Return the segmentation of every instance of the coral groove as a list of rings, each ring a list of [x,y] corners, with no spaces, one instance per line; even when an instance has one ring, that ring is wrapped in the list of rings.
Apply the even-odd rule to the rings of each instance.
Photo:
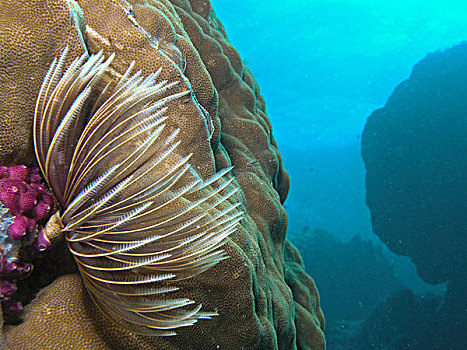
[[[0,163],[32,164],[32,124],[35,101],[43,78],[52,61],[67,45],[70,49],[69,57],[76,57],[85,51],[91,54],[101,50],[106,57],[116,54],[102,83],[120,78],[131,63],[135,61],[134,69],[145,77],[161,68],[159,79],[177,83],[171,94],[191,90],[194,99],[175,99],[167,102],[167,117],[161,137],[165,137],[180,129],[177,153],[181,158],[191,154],[190,163],[203,182],[232,165],[235,179],[228,188],[239,187],[239,191],[226,201],[232,205],[238,203],[245,215],[238,229],[223,247],[229,258],[196,277],[176,282],[184,297],[201,303],[205,310],[217,312],[218,316],[208,321],[201,320],[195,326],[179,329],[175,337],[147,337],[117,327],[93,306],[83,288],[83,282],[75,275],[61,276],[44,289],[25,309],[23,324],[6,327],[7,343],[13,349],[22,349],[33,343],[36,349],[298,349],[325,349],[324,322],[315,285],[305,272],[298,253],[286,240],[287,216],[283,206],[289,187],[289,179],[283,167],[265,110],[265,104],[256,81],[228,40],[224,30],[207,0],[144,1],[78,0],[75,6],[68,7],[70,1],[44,0],[31,2],[3,1],[0,10],[0,97],[2,109],[1,126],[13,124],[0,135]],[[46,232],[58,232],[57,222],[46,227]],[[10,33],[16,33],[12,44],[6,39]],[[31,11],[35,11],[34,21],[27,20]],[[11,85],[13,81],[20,82],[20,88]]]

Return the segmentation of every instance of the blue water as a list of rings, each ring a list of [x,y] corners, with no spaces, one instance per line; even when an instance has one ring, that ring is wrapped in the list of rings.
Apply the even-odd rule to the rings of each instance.
[[[286,204],[288,208],[290,235],[306,227],[323,228],[344,239],[357,233],[366,238],[372,238],[369,214],[364,202],[364,169],[360,154],[360,136],[366,119],[374,109],[382,107],[397,84],[409,77],[413,65],[429,52],[449,47],[467,39],[466,3],[462,1],[374,0],[297,0],[281,1],[259,0],[212,0],[213,8],[225,27],[229,39],[253,73],[260,87],[285,166],[292,179],[291,191]]]
[[[422,334],[418,339],[403,339],[396,349],[419,349],[416,342],[423,339],[435,349],[461,349],[444,344],[437,346],[431,324],[417,326],[425,320],[437,319],[442,304],[445,285],[435,288],[420,281],[409,258],[392,256],[372,231],[370,214],[365,202],[365,170],[361,155],[361,134],[368,116],[376,109],[383,107],[395,87],[410,76],[413,66],[431,52],[446,49],[467,39],[467,3],[463,1],[375,0],[297,0],[293,1],[211,0],[214,10],[226,29],[228,37],[256,78],[266,102],[266,108],[285,166],[291,177],[291,189],[285,205],[289,216],[288,236],[299,248],[321,294],[322,307],[328,319],[326,335],[329,349],[350,349],[348,333],[367,332],[383,336],[384,330],[394,327],[394,332],[410,332]],[[452,321],[448,313],[443,327],[465,327],[465,319]],[[394,349],[383,343],[358,349]],[[359,320],[343,316],[344,308],[348,314],[361,315]],[[343,280],[359,285],[345,289]],[[404,321],[414,324],[415,329],[408,331]],[[378,308],[372,319],[368,318],[369,310]],[[409,318],[405,305],[415,309]],[[434,296],[413,294],[428,292],[438,294]],[[449,340],[449,332],[439,337]],[[389,294],[404,287],[409,289]],[[363,338],[356,342],[363,344]]]

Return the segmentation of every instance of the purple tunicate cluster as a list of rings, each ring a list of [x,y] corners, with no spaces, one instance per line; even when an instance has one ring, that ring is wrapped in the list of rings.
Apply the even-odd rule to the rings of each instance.
[[[0,252],[0,258],[2,261],[0,265],[1,269],[0,276],[0,300],[2,304],[3,313],[13,316],[19,314],[22,310],[22,306],[21,302],[14,300],[13,296],[17,289],[15,281],[24,279],[30,276],[34,266],[30,263],[17,263],[9,261]]]
[[[14,240],[18,240],[35,229],[37,222],[47,217],[51,212],[53,208],[53,199],[51,195],[46,192],[46,187],[41,183],[41,179],[37,167],[29,168],[23,165],[8,167],[0,167],[0,202],[9,209],[9,213],[15,218],[9,229],[9,235]]]
[[[18,315],[22,309],[22,303],[15,300],[14,295],[17,290],[17,281],[27,278],[33,270],[33,265],[24,259],[21,252],[42,252],[49,247],[50,243],[44,234],[42,228],[38,223],[42,222],[52,214],[54,205],[53,199],[42,182],[37,168],[20,165],[10,167],[0,166],[0,299],[4,313],[10,315]]]

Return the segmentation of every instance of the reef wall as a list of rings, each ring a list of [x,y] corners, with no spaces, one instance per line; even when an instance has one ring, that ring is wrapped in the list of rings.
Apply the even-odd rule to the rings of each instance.
[[[368,119],[362,138],[362,152],[366,167],[367,203],[371,211],[374,231],[391,250],[397,254],[410,256],[416,265],[420,275],[425,281],[435,284],[465,276],[467,244],[466,234],[467,218],[464,214],[467,208],[467,188],[464,175],[467,169],[467,163],[464,156],[467,150],[467,143],[464,135],[467,128],[465,113],[467,109],[467,44],[463,44],[445,51],[430,54],[415,66],[410,78],[398,86],[383,108],[375,111]]]
[[[366,176],[367,199],[374,231],[394,253],[411,257],[421,278],[432,284],[448,282],[448,289],[441,313],[449,316],[444,326],[461,334],[465,331],[467,316],[466,306],[467,240],[467,183],[465,175],[467,171],[467,143],[465,135],[467,128],[467,43],[462,43],[449,49],[430,54],[414,66],[411,76],[397,87],[383,108],[375,111],[369,117],[362,136],[362,153],[367,171]]]
[[[64,245],[59,242],[36,264],[34,280],[46,285],[24,310],[21,324],[8,326],[4,332],[10,349],[124,349],[324,349],[324,321],[316,288],[310,276],[306,274],[299,253],[285,238],[287,218],[283,205],[289,188],[289,180],[281,161],[257,83],[227,38],[208,1],[116,1],[106,0],[92,1],[51,0],[30,2],[2,1],[0,11],[0,165],[36,165],[32,142],[32,123],[36,98],[43,78],[52,60],[68,45],[69,61],[85,51],[93,54],[102,49],[106,56],[116,53],[107,79],[120,76],[134,59],[135,69],[146,75],[162,67],[161,78],[179,82],[175,89],[191,88],[194,98],[170,102],[166,133],[181,128],[180,157],[192,153],[191,163],[202,178],[207,178],[217,171],[232,165],[237,187],[241,189],[234,200],[242,203],[245,216],[240,228],[224,247],[230,258],[194,278],[184,281],[180,285],[185,295],[220,315],[211,320],[202,320],[194,326],[180,329],[175,337],[150,337],[138,335],[116,326],[98,311],[89,297]]]
[[[402,287],[402,282],[398,279],[390,260],[383,252],[382,247],[370,241],[362,240],[357,234],[346,242],[339,241],[333,234],[321,229],[305,230],[291,236],[292,242],[299,247],[308,273],[312,276],[319,287],[321,304],[326,314],[326,319],[328,326],[333,319],[361,320],[365,318],[372,310],[392,292]],[[355,281],[360,281],[356,286]]]

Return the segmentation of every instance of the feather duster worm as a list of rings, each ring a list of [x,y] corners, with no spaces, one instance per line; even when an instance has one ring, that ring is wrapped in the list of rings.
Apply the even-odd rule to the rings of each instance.
[[[236,229],[242,215],[236,205],[228,205],[228,199],[237,191],[228,189],[232,179],[225,176],[229,169],[220,172],[210,179],[202,181],[189,163],[189,156],[182,158],[176,153],[178,130],[167,137],[162,135],[168,101],[181,98],[190,91],[169,94],[174,83],[157,80],[159,71],[144,78],[139,71],[130,77],[131,66],[117,82],[108,84],[97,94],[97,85],[108,68],[113,56],[105,60],[102,53],[75,58],[67,69],[63,69],[67,54],[66,48],[61,56],[53,61],[42,84],[36,104],[33,135],[35,150],[39,165],[60,208],[59,215],[67,241],[89,293],[95,303],[105,315],[133,331],[151,335],[173,335],[176,328],[192,325],[200,318],[208,318],[216,314],[200,312],[201,305],[195,306],[191,299],[170,297],[170,293],[178,290],[171,282],[193,276],[211,267],[226,257],[225,252],[219,249]]]

